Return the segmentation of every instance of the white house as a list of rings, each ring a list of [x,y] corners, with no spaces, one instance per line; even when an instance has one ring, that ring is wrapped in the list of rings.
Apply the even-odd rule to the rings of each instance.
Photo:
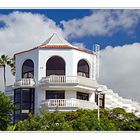
[[[91,51],[83,48],[76,47],[70,44],[59,35],[55,32],[52,36],[41,45],[32,49],[22,52],[15,54],[16,64],[16,73],[14,86],[12,86],[14,90],[14,102],[16,106],[14,113],[14,118],[15,122],[27,118],[28,114],[31,112],[35,114],[40,112],[44,110],[49,111],[55,111],[56,109],[60,111],[70,111],[80,109],[97,109],[98,99],[97,89],[99,86],[102,90],[99,99],[99,103],[100,107],[105,108],[124,107],[127,111],[127,106],[130,110],[128,111],[131,112],[137,110],[136,107],[132,106],[132,102],[125,102],[126,100],[120,99],[121,97],[112,92],[105,86],[98,84],[96,78],[96,62],[97,56],[96,52]],[[131,105],[131,109],[129,108]],[[139,107],[139,105],[136,106]]]

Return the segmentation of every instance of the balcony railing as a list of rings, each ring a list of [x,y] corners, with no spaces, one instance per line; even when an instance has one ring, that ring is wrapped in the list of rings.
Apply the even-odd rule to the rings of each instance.
[[[35,86],[35,82],[34,79],[30,78],[24,78],[20,80],[19,80],[14,83],[14,88],[23,87],[34,87]]]
[[[41,103],[40,107],[42,110],[46,109],[44,110],[49,109],[47,110],[52,109],[56,110],[55,109],[57,108],[59,111],[60,107],[62,109],[63,107],[63,110],[80,109],[97,109],[97,104],[96,106],[95,102],[85,101],[87,100],[72,99],[50,99],[46,100],[43,100]]]
[[[58,75],[50,75],[52,76],[43,77],[40,82],[41,87],[42,86],[48,84],[46,85],[51,84],[64,84],[62,85],[67,84],[78,84],[84,86],[93,87],[97,86],[97,85],[96,81],[92,80],[92,79],[80,76],[72,76]]]

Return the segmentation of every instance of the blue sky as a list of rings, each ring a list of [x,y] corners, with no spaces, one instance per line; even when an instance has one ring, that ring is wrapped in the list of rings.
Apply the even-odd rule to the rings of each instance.
[[[97,36],[88,35],[80,37],[72,38],[68,38],[68,41],[71,42],[80,42],[84,43],[84,44],[88,49],[92,49],[93,44],[100,44],[101,48],[102,49],[109,45],[110,46],[121,46],[125,44],[130,44],[134,42],[140,42],[140,21],[138,21],[137,26],[136,24],[133,30],[133,33],[130,33],[126,31],[122,30],[120,30],[116,32],[111,35],[95,35]],[[80,19],[86,16],[90,16],[95,11],[99,11],[97,10],[92,10],[84,9],[82,10],[78,9],[76,10],[72,9],[73,10],[62,9],[64,10],[60,9],[55,10],[51,9],[48,10],[44,9],[25,9],[19,10],[21,9],[15,10],[17,9],[13,10],[12,9],[10,10],[0,10],[0,13],[6,15],[11,13],[15,11],[28,12],[30,12],[34,14],[42,14],[46,16],[56,22],[57,25],[61,27],[60,22],[63,20],[68,21],[74,19]],[[0,27],[2,27],[4,25],[1,21],[0,23]],[[133,27],[134,26],[130,27],[133,28]]]
[[[33,48],[41,44],[52,35],[52,33],[56,31],[63,35],[63,37],[76,46],[80,46],[85,47],[92,50],[92,49],[95,44],[99,44],[101,46],[100,61],[100,76],[98,80],[99,83],[106,85],[115,92],[124,97],[138,100],[140,103],[140,85],[139,87],[140,79],[140,62],[139,64],[140,56],[140,10],[119,10],[108,10],[110,9],[102,10],[97,10],[92,9],[88,10],[59,10],[61,9],[55,10],[38,9],[30,10],[25,9],[23,10],[16,9],[14,10],[8,10],[0,9],[0,55],[4,54],[8,55],[12,57],[15,53]],[[13,84],[14,78],[11,74],[10,68],[7,66],[7,85]],[[3,71],[4,70],[0,69],[0,90],[3,90]]]

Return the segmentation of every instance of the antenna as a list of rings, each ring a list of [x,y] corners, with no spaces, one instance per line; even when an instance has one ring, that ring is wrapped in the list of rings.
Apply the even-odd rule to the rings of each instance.
[[[92,62],[91,60],[92,64],[92,79],[95,80],[96,79],[95,76],[96,78],[95,72],[96,74],[96,69],[95,71],[96,67],[95,64],[94,55],[92,55]],[[92,51],[95,52],[95,46],[93,44]]]
[[[99,78],[99,73],[100,59],[100,45],[96,44],[95,45],[96,60],[96,76],[97,78],[95,79]]]
[[[99,62],[100,58],[100,45],[96,44],[94,44],[92,50],[92,51],[96,53],[96,60],[93,54],[92,59],[92,79],[95,80],[99,78],[99,67],[100,63],[99,65],[100,60]]]

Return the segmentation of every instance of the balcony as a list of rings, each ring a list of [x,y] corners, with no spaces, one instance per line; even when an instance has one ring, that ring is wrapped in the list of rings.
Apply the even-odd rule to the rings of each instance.
[[[57,75],[50,75],[52,76],[43,77],[40,82],[40,87],[44,89],[51,88],[75,88],[73,87],[77,88],[75,87],[81,88],[86,87],[84,88],[89,88],[90,90],[96,87],[97,85],[96,81],[92,80],[92,79],[80,76],[73,76]]]
[[[35,86],[35,82],[34,79],[30,78],[24,78],[20,80],[19,80],[14,83],[14,88],[31,88]]]
[[[96,106],[95,102],[85,101],[87,100],[72,99],[49,99],[47,100],[43,100],[40,105],[40,110],[43,111],[53,111],[57,110],[62,111],[74,111],[78,109],[91,109],[89,110],[97,109],[97,104]]]

